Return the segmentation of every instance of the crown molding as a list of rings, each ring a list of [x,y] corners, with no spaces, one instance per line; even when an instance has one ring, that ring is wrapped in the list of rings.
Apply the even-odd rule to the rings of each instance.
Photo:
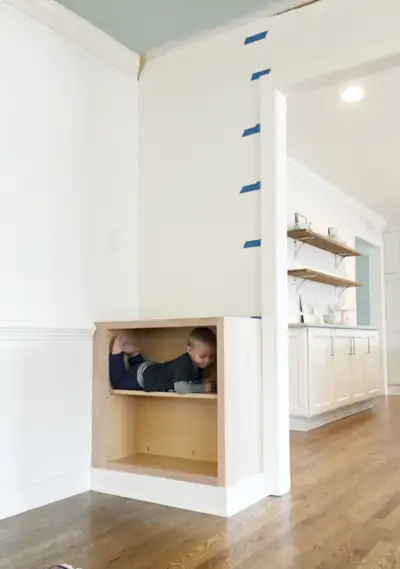
[[[0,324],[0,342],[47,341],[58,341],[62,342],[67,341],[84,341],[91,342],[93,338],[94,329],[86,328],[62,328],[38,327],[3,325]]]
[[[137,78],[139,69],[140,55],[127,48],[73,12],[54,0],[0,0],[0,6],[5,5],[20,11],[61,35],[70,41],[91,53],[110,65],[127,74]]]

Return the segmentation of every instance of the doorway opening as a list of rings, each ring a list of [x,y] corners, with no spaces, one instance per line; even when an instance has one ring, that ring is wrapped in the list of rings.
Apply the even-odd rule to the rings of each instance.
[[[358,326],[368,326],[380,328],[381,323],[381,309],[382,281],[381,274],[382,268],[381,249],[356,236],[355,241],[355,248],[361,254],[356,259],[356,281],[363,285],[356,289],[356,318]]]

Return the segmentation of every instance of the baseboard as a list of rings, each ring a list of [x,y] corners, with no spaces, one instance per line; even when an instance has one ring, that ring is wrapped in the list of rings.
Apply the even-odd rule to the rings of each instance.
[[[387,395],[400,395],[400,385],[388,385],[387,388]]]
[[[88,469],[65,473],[55,477],[34,482],[15,488],[5,491],[0,494],[0,519],[4,519],[27,511],[41,507],[46,505],[90,490],[90,470]]]
[[[186,510],[222,517],[230,517],[260,501],[268,496],[267,484],[265,475],[261,474],[227,488],[192,483],[163,478],[103,469],[92,468],[91,479],[91,490],[94,491]]]
[[[221,487],[198,484],[164,478],[111,470],[91,468],[91,490],[122,497],[202,513],[223,517],[227,517],[225,489]]]
[[[313,417],[290,417],[290,431],[297,431],[306,432],[311,430],[342,419],[358,413],[364,412],[373,408],[373,400],[368,400],[344,407]]]
[[[255,476],[226,489],[226,517],[230,517],[268,497],[269,493],[268,489],[267,478],[265,474],[260,474]]]

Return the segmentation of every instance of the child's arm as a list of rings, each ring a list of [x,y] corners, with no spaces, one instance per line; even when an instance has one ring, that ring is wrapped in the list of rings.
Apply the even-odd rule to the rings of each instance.
[[[174,383],[174,390],[175,392],[180,394],[195,393],[204,393],[206,392],[205,385],[203,384],[198,384],[190,383],[186,381],[179,381]]]
[[[203,382],[205,386],[205,392],[212,393],[217,393],[217,383],[216,379],[217,375],[217,368],[215,363],[205,369],[204,374],[204,378]]]

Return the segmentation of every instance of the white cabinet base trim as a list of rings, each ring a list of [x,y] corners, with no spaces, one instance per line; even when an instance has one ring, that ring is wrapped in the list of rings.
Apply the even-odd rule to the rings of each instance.
[[[91,490],[94,491],[146,502],[154,503],[220,517],[228,518],[264,499],[269,496],[267,479],[264,473],[251,477],[232,486],[224,487],[205,485],[146,475],[114,471],[105,469],[91,468]]]
[[[312,417],[290,417],[290,431],[297,431],[306,432],[344,418],[373,408],[373,400],[369,400],[333,410],[323,414]]]
[[[400,385],[388,385],[387,390],[387,394],[390,395],[400,395]]]

